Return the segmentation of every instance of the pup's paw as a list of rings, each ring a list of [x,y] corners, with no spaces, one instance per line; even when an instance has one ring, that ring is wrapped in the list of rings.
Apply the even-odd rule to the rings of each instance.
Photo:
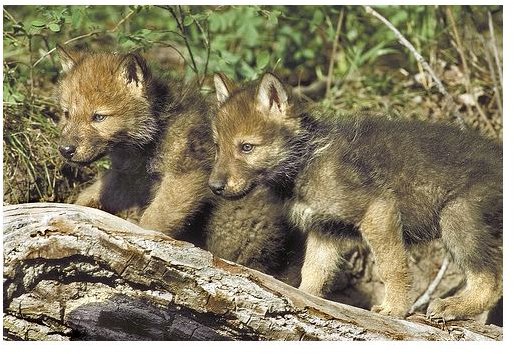
[[[375,312],[384,315],[393,316],[391,317],[405,318],[408,310],[407,309],[403,307],[393,306],[386,304],[383,304],[379,305],[374,305],[371,309],[372,312]]]
[[[462,318],[462,314],[459,313],[459,306],[456,302],[455,298],[451,298],[441,299],[437,299],[433,300],[427,308],[426,317],[430,320],[434,322],[444,322],[460,318]]]
[[[88,194],[84,195],[81,194],[77,199],[74,204],[93,208],[102,209],[102,207],[100,201],[96,198]]]

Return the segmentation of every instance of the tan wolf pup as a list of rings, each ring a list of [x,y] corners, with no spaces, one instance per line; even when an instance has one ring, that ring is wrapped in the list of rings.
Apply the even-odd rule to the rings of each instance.
[[[152,73],[145,59],[140,54],[93,53],[57,47],[64,73],[58,85],[58,96],[63,112],[60,152],[71,164],[86,165],[105,155],[110,157],[111,169],[78,196],[77,204],[99,208],[114,214],[134,207],[144,210],[139,223],[144,227],[160,231],[179,238],[187,238],[199,220],[207,216],[207,247],[219,256],[265,271],[278,265],[285,240],[284,219],[278,212],[278,201],[263,188],[238,205],[215,198],[209,189],[207,182],[214,156],[214,148],[210,128],[211,110],[195,84],[184,84],[181,80],[158,77]],[[211,215],[205,211],[209,206],[214,206]],[[262,207],[256,211],[255,205]]]
[[[242,197],[258,185],[268,185],[284,198],[291,221],[308,234],[300,289],[316,295],[322,295],[322,287],[334,274],[341,254],[340,247],[343,237],[366,241],[374,255],[378,271],[385,285],[385,294],[382,304],[373,308],[376,312],[397,316],[405,316],[411,304],[411,277],[407,262],[407,250],[409,245],[440,238],[455,261],[466,274],[467,285],[458,295],[432,301],[427,311],[429,318],[446,320],[473,316],[491,308],[502,295],[502,148],[474,132],[462,132],[452,126],[415,121],[392,120],[385,116],[367,114],[349,115],[310,108],[291,95],[291,90],[272,74],[267,73],[258,81],[233,89],[224,75],[216,75],[215,84],[221,104],[213,123],[213,134],[217,149],[217,158],[208,184],[215,193],[230,199]]]

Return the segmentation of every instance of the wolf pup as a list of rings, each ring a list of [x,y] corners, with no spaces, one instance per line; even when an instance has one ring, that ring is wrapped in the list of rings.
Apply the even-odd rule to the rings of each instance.
[[[473,132],[463,132],[448,125],[411,121],[390,120],[385,117],[369,115],[345,115],[309,109],[296,99],[277,77],[267,72],[259,81],[232,90],[225,76],[219,75],[215,78],[220,106],[213,123],[213,135],[218,151],[209,184],[214,193],[230,199],[241,198],[259,184],[268,184],[285,198],[290,220],[308,235],[300,289],[320,296],[324,283],[332,277],[340,256],[341,238],[361,239],[367,243],[374,255],[378,271],[385,285],[385,294],[382,304],[373,308],[376,312],[397,316],[405,316],[411,304],[410,290],[411,278],[407,262],[406,246],[440,237],[455,261],[466,274],[467,285],[458,295],[433,301],[426,312],[429,318],[446,320],[473,316],[491,308],[502,295],[502,148]]]
[[[181,233],[189,218],[193,216],[210,197],[206,185],[213,152],[206,113],[209,107],[203,98],[192,85],[161,80],[152,75],[146,62],[139,54],[90,53],[57,47],[64,73],[58,85],[58,96],[63,113],[60,152],[69,162],[81,165],[89,164],[105,155],[109,155],[112,166],[104,175],[80,194],[76,204],[99,208],[114,213],[134,207],[146,208],[139,223],[144,227],[176,235]]]
[[[197,224],[205,224],[206,248],[218,256],[267,272],[279,266],[287,235],[283,216],[278,212],[278,202],[265,188],[250,195],[238,205],[213,197],[207,183],[214,155],[214,149],[210,129],[210,107],[194,85],[185,85],[182,81],[155,77],[139,54],[88,53],[57,47],[64,73],[58,85],[58,96],[64,115],[61,121],[62,135],[59,151],[69,162],[81,165],[88,164],[107,154],[111,160],[111,169],[78,196],[77,204],[99,208],[115,214],[133,207],[144,211],[139,222],[142,226],[202,244],[203,240],[191,239],[192,234],[198,233]]]

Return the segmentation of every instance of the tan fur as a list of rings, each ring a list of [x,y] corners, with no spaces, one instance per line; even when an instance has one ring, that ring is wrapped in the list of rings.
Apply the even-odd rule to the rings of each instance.
[[[503,271],[495,273],[485,268],[481,270],[470,268],[465,268],[466,278],[466,287],[456,296],[444,299],[437,299],[432,302],[427,310],[427,316],[437,318],[443,318],[447,320],[462,318],[470,318],[483,312],[493,307],[502,296],[503,292]],[[475,241],[473,235],[483,236],[484,231],[483,226],[476,222],[478,219],[476,214],[479,212],[475,207],[476,201],[460,198],[445,206],[441,214],[441,219],[440,223],[443,236],[448,242],[454,238],[458,229],[464,231],[468,239],[466,240],[467,244],[462,247],[452,245],[453,248],[460,250],[459,252],[463,253],[467,251],[467,247],[472,248]],[[501,253],[504,248],[500,247],[493,251]],[[462,254],[458,254],[459,259],[467,257]],[[487,258],[491,256],[484,252],[483,257]],[[497,267],[501,269],[502,265],[498,263]]]
[[[314,295],[320,296],[324,296],[326,286],[332,282],[333,278],[337,275],[341,258],[342,251],[347,249],[346,244],[340,238],[328,237],[321,235],[314,231],[310,231],[307,236],[304,261],[301,271],[301,282],[299,289]]]
[[[68,159],[71,163],[87,164],[107,154],[111,161],[111,168],[78,196],[76,203],[116,213],[135,208],[143,212],[139,222],[142,226],[202,244],[197,234],[207,234],[207,248],[216,255],[265,271],[270,271],[282,264],[282,257],[288,231],[281,213],[281,205],[266,188],[240,201],[235,211],[234,204],[214,197],[206,184],[214,156],[214,147],[210,130],[210,118],[211,110],[197,88],[178,80],[154,78],[143,58],[135,54],[94,53],[78,52],[59,47],[58,51],[63,65],[64,74],[58,85],[59,101],[64,112],[61,122],[61,147],[73,146],[77,149]],[[107,116],[104,120],[97,122],[92,118],[95,113]]]
[[[203,138],[208,138],[208,126],[204,112],[200,113],[203,98],[184,89],[182,95],[171,99],[170,105],[177,104],[182,100],[196,100],[196,106],[175,110],[171,107],[162,107],[172,112],[162,112],[165,117],[157,117],[152,110],[154,97],[148,97],[148,92],[152,89],[149,77],[145,80],[147,68],[131,57],[108,53],[75,54],[74,65],[67,64],[68,73],[61,80],[59,88],[61,106],[70,117],[62,121],[63,144],[76,146],[76,151],[69,161],[80,163],[88,163],[105,154],[111,156],[112,168],[104,176],[79,195],[76,203],[116,212],[132,207],[147,207],[141,219],[141,224],[146,227],[172,234],[180,232],[186,219],[192,216],[211,196],[206,186],[207,176],[212,150],[207,141],[197,142]],[[99,122],[91,121],[94,113],[106,116],[105,120]],[[166,126],[163,136],[159,131],[162,125]],[[157,144],[157,154],[153,144]],[[133,71],[133,77],[128,76]]]
[[[411,303],[411,296],[409,295],[410,285],[412,281],[407,261],[407,254],[403,243],[400,217],[400,213],[393,195],[388,195],[373,201],[369,206],[365,213],[359,228],[363,237],[367,242],[374,256],[379,275],[384,282],[385,290],[384,298],[382,304],[373,308],[374,311],[384,314],[402,317],[406,315]]]
[[[466,286],[458,295],[443,299],[436,299],[431,302],[427,310],[427,316],[430,318],[450,320],[462,318],[471,318],[493,307],[502,295],[502,277],[496,278],[496,275],[485,272],[481,273],[470,272],[468,271],[466,277]]]
[[[233,201],[223,201],[218,204],[215,212],[209,219],[207,225],[208,232],[206,242],[206,249],[218,256],[263,272],[274,273],[287,267],[288,258],[286,252],[291,250],[286,248],[287,237],[298,237],[287,225],[287,220],[284,214],[282,201],[275,197],[267,187],[260,187],[241,199]],[[294,243],[300,243],[301,239]]]
[[[340,239],[361,240],[368,244],[374,256],[378,272],[385,286],[383,303],[373,309],[378,312],[400,317],[405,315],[411,303],[410,285],[411,277],[407,261],[407,246],[440,238],[454,260],[467,275],[468,285],[459,295],[432,303],[427,314],[432,318],[452,319],[470,317],[491,308],[502,295],[502,147],[470,131],[463,132],[451,126],[414,121],[393,120],[389,117],[365,113],[354,115],[319,110],[303,103],[273,75],[268,73],[258,80],[239,88],[220,88],[225,80],[218,80],[221,100],[213,125],[213,133],[218,149],[209,184],[216,193],[229,199],[242,198],[258,186],[270,186],[283,198],[291,222],[308,235],[300,289],[323,296],[323,287],[333,277],[342,253]]]

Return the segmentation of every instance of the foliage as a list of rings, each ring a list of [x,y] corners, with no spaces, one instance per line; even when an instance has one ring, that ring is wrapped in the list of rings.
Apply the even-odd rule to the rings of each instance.
[[[4,6],[4,23],[4,201],[11,202],[46,200],[64,201],[70,195],[70,189],[88,179],[97,170],[78,170],[64,165],[56,152],[58,137],[56,125],[59,113],[51,95],[60,70],[53,50],[57,43],[67,43],[72,47],[99,50],[143,51],[164,69],[197,81],[205,90],[210,88],[210,74],[220,71],[237,80],[252,80],[265,71],[275,71],[292,85],[304,87],[314,83],[322,83],[311,96],[334,108],[401,111],[404,115],[433,120],[451,120],[451,116],[429,77],[409,52],[398,43],[393,33],[359,6],[136,6],[62,6]],[[376,6],[376,10],[389,20],[414,46],[435,70],[459,105],[467,123],[489,135],[501,138],[502,122],[501,100],[502,6],[415,6]],[[328,76],[330,83],[328,90],[323,84]],[[158,49],[166,49],[164,59]]]

